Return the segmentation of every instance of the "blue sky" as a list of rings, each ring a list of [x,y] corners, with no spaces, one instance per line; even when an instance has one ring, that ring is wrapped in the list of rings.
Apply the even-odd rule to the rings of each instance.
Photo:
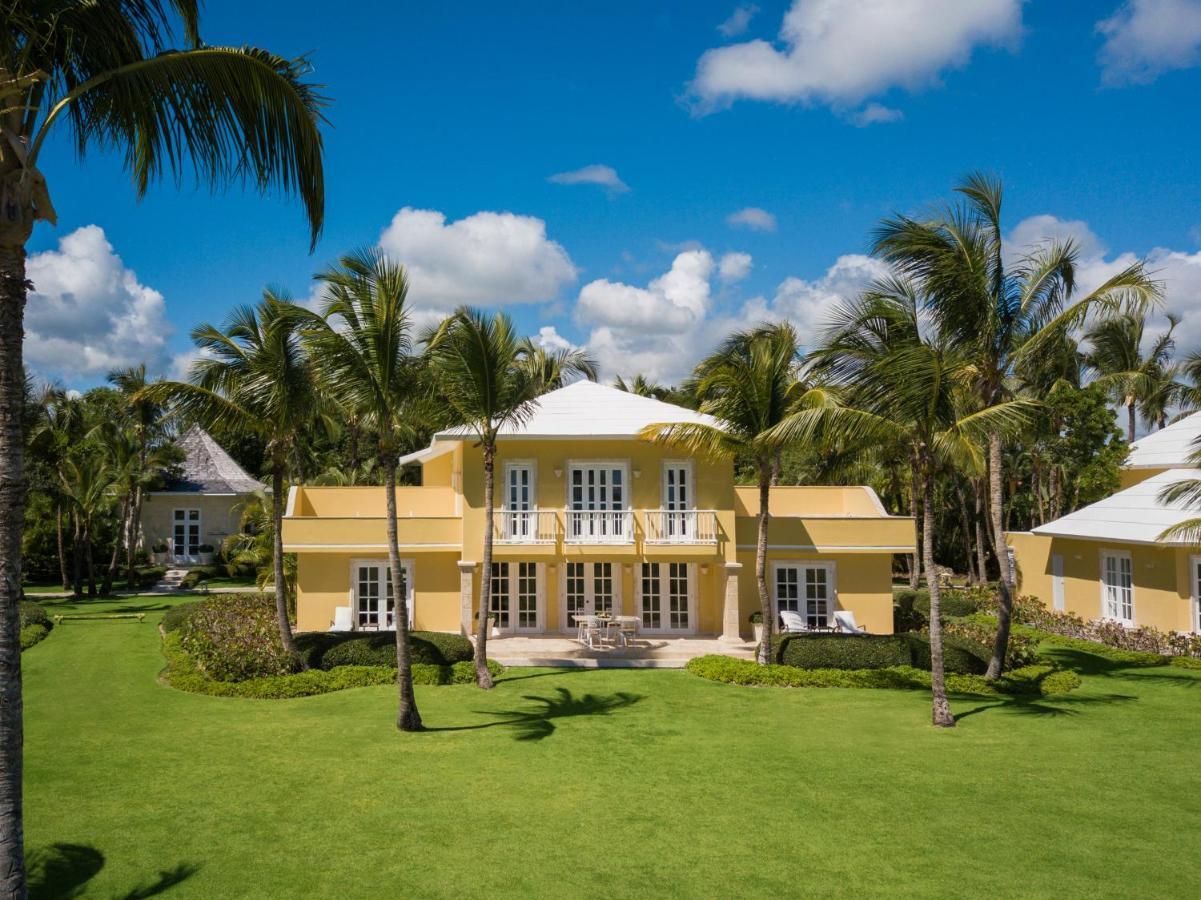
[[[766,317],[788,317],[811,335],[829,305],[879,271],[864,255],[872,226],[891,210],[915,211],[946,196],[957,177],[974,168],[999,173],[1007,185],[1007,222],[1016,244],[1068,232],[1081,241],[1083,279],[1098,278],[1133,255],[1150,257],[1167,285],[1169,306],[1184,313],[1201,304],[1201,185],[1196,175],[1201,48],[1201,0],[1058,2],[1047,0],[820,0],[674,3],[348,4],[333,16],[328,4],[209,1],[202,26],[208,43],[254,43],[289,56],[309,52],[331,102],[326,140],[327,227],[314,255],[297,202],[233,189],[220,195],[162,184],[139,204],[117,159],[94,153],[81,164],[61,138],[42,158],[60,218],[57,229],[40,225],[33,242],[29,358],[38,374],[78,388],[99,382],[109,367],[146,358],[157,371],[179,373],[188,361],[188,331],[277,284],[307,299],[313,273],[350,247],[378,242],[413,270],[413,303],[427,318],[461,300],[504,305],[526,332],[593,348],[609,374],[642,370],[667,381],[678,377],[730,327]],[[1201,314],[1179,329],[1182,350],[1201,348]]]

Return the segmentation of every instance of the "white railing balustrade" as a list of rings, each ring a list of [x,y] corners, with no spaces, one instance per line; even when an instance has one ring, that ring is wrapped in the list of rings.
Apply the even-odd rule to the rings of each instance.
[[[494,514],[494,538],[497,543],[512,544],[554,544],[558,535],[558,520],[555,510],[497,510]]]
[[[716,514],[714,510],[658,510],[646,510],[646,542],[652,544],[712,544],[717,542],[717,529]]]
[[[565,540],[570,543],[607,544],[633,544],[634,536],[633,514],[631,510],[566,510],[567,523]]]

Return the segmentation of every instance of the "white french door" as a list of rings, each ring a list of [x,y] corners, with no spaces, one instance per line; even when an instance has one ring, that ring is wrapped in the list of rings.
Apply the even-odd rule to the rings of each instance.
[[[389,563],[385,560],[359,560],[352,563],[352,572],[354,612],[354,626],[356,630],[395,630],[395,596]],[[412,567],[412,560],[402,560],[401,567],[400,587],[407,606],[409,628],[414,626],[414,601]]]
[[[172,550],[174,561],[179,562],[196,562],[199,557],[199,547],[201,543],[201,513],[199,509],[191,509],[182,508],[173,510],[173,533]]]
[[[642,562],[640,566],[640,576],[637,581],[638,607],[642,629],[647,631],[682,634],[693,633],[696,629],[695,600],[695,577],[693,564],[681,562]]]
[[[512,541],[519,540],[532,540],[535,536],[536,522],[534,498],[534,473],[532,465],[524,463],[505,463],[504,507],[509,514],[505,518],[505,530],[504,539]]]
[[[620,564],[611,562],[583,562],[569,561],[563,565],[562,606],[561,630],[570,632],[576,628],[574,616],[591,615],[606,613],[614,614],[620,610]]]
[[[624,512],[627,508],[627,466],[623,463],[590,463],[586,464],[571,464],[569,468],[569,489],[568,540],[594,540],[616,542],[630,538],[628,519]]]
[[[1065,611],[1064,560],[1062,554],[1053,554],[1051,559],[1052,565],[1052,590],[1053,608],[1057,611]]]
[[[1134,624],[1133,599],[1132,559],[1128,553],[1103,553],[1101,562],[1102,572],[1102,613],[1104,617],[1129,625]]]
[[[662,479],[662,506],[665,511],[663,527],[663,537],[669,540],[687,540],[695,536],[691,533],[695,520],[685,512],[694,508],[692,465],[689,461],[676,462],[668,461],[663,464]]]
[[[539,563],[522,561],[496,561],[492,563],[489,607],[491,616],[495,618],[497,629],[503,632],[528,633],[542,631],[542,614],[541,575]]]
[[[835,606],[834,569],[833,563],[779,562],[773,564],[772,591],[777,616],[781,611],[792,611],[802,616],[810,628],[830,628]]]

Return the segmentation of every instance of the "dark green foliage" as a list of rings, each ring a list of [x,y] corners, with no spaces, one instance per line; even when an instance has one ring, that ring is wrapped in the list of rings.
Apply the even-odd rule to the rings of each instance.
[[[894,632],[921,631],[928,623],[927,617],[915,608],[916,601],[921,597],[925,597],[927,610],[928,608],[928,591],[907,589],[894,591],[893,613],[894,621]]]
[[[136,587],[140,590],[145,590],[153,587],[161,581],[165,576],[167,571],[165,566],[149,566],[139,567],[135,570],[137,574],[137,582]]]
[[[940,606],[942,619],[956,618],[973,614],[980,608],[980,601],[975,590],[944,589],[940,596]],[[928,591],[920,591],[913,599],[913,609],[924,617],[928,623],[930,612],[930,599]]]
[[[45,625],[39,624],[32,624],[21,627],[19,635],[20,648],[22,652],[37,644],[49,634],[49,630]]]
[[[396,667],[395,635],[391,632],[364,633],[354,632],[324,632],[297,635],[298,648],[309,666],[313,668],[329,669],[347,665]],[[410,633],[413,663],[447,667],[458,662],[472,660],[474,647],[467,638],[458,634],[419,631]]]
[[[161,626],[164,632],[173,632],[179,630],[191,615],[197,611],[201,605],[200,601],[175,605],[165,612],[161,621]]]
[[[929,672],[931,664],[928,636],[912,632],[891,635],[860,635],[814,634],[784,635],[779,639],[776,659],[780,664],[809,669],[876,669],[909,665]],[[988,653],[986,649],[966,639],[944,634],[944,667],[946,672],[960,674],[982,674],[987,667]]]
[[[285,650],[280,639],[273,597],[260,594],[232,594],[216,596],[196,604],[197,608],[187,617],[179,630],[181,647],[192,659],[202,674],[213,680],[232,682],[290,673],[296,668],[297,661]]]
[[[26,600],[19,603],[19,623],[21,628],[33,625],[40,625],[49,630],[53,628],[53,623],[50,617],[42,606],[35,602]]]
[[[949,674],[983,674],[987,669],[990,653],[986,648],[967,639],[944,633],[942,640],[944,665],[944,671]],[[929,636],[925,634],[910,633],[906,635],[909,639],[912,650],[912,665],[924,671],[930,671],[931,665]]]
[[[215,565],[191,567],[181,581],[181,585],[184,589],[191,590],[195,588],[201,583],[222,575],[223,568]]]

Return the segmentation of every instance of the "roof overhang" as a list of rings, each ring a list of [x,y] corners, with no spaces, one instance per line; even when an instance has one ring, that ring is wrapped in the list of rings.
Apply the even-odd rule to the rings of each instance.
[[[449,441],[443,440],[439,434],[434,438],[429,447],[399,457],[397,461],[398,466],[403,466],[427,462],[453,451],[453,438]]]

